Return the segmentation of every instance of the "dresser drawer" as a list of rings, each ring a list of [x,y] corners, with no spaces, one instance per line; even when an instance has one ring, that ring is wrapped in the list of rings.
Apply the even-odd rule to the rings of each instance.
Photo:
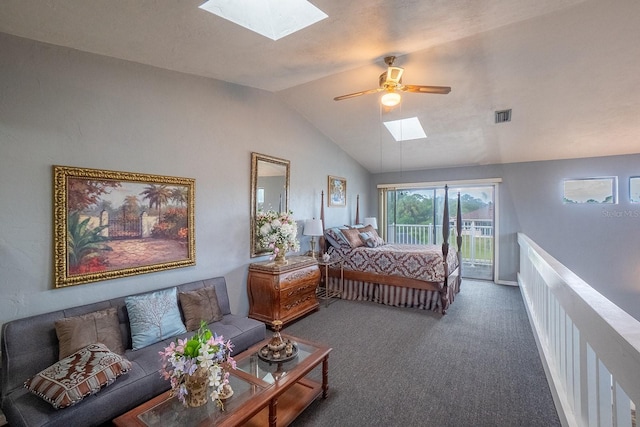
[[[319,305],[316,295],[316,291],[319,284],[321,274],[315,259],[308,257],[293,257],[286,266],[277,266],[272,263],[255,263],[250,265],[248,278],[249,316],[271,325],[274,320],[281,320],[284,324],[317,309]]]

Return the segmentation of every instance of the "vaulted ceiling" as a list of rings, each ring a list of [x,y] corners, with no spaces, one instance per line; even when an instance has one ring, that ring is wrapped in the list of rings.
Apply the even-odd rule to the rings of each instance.
[[[629,0],[602,2],[598,0],[422,0],[349,2],[337,0],[312,0],[329,18],[275,42],[197,8],[203,0],[3,0],[0,4],[0,32],[85,51],[271,91],[366,168],[375,172],[639,153],[640,115],[640,63],[637,46],[640,39],[640,2]],[[404,93],[401,105],[388,111],[381,109],[377,93],[336,102],[334,96],[378,87],[378,77],[386,68],[383,57],[397,55],[396,65],[406,68],[402,80],[407,84],[452,86],[450,95]],[[425,129],[428,138],[396,143],[381,124],[382,120],[417,116]],[[494,124],[494,111],[511,108],[513,112],[511,123]]]

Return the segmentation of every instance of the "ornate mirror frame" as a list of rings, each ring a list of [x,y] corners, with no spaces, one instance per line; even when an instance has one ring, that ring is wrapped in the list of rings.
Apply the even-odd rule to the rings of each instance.
[[[281,212],[288,211],[289,207],[290,161],[288,160],[252,152],[251,159],[251,184],[250,207],[250,252],[252,258],[268,254],[270,251],[266,249],[262,249],[257,247],[256,213],[260,210],[275,210]]]

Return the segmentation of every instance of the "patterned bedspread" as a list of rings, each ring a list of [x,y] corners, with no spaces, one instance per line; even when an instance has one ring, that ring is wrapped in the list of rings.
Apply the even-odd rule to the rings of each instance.
[[[346,248],[342,246],[338,248],[332,246],[330,251],[339,255],[344,259],[344,270],[350,270],[405,277],[432,282],[444,282],[444,269],[442,261],[442,248],[438,245],[417,245],[395,244],[385,244],[385,245],[373,248],[363,246],[355,248]],[[458,259],[454,247],[450,247],[447,259],[448,271],[452,272],[458,265]]]

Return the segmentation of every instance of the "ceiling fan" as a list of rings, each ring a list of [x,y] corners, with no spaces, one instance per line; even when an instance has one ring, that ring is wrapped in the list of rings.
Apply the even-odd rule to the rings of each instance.
[[[336,101],[347,99],[363,95],[381,92],[387,92],[380,98],[383,105],[391,107],[399,104],[401,97],[399,92],[427,93],[434,94],[447,94],[451,91],[451,87],[440,86],[406,85],[402,83],[402,76],[404,69],[393,65],[396,56],[388,56],[384,58],[384,62],[388,65],[388,69],[379,76],[379,87],[375,89],[366,90],[336,97],[333,99]]]

